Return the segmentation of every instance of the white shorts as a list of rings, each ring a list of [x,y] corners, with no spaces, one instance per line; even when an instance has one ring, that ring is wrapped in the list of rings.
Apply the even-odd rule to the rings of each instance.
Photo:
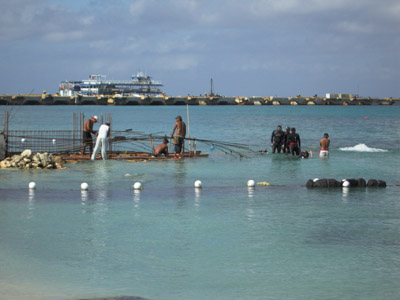
[[[329,151],[327,150],[320,150],[319,154],[320,152],[320,157],[328,157],[329,155]]]

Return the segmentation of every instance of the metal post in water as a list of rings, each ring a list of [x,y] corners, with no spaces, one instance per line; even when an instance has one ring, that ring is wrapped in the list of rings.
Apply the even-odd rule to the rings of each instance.
[[[152,153],[154,153],[154,149],[155,151],[154,147],[154,143],[152,134],[150,134],[150,141]]]
[[[191,156],[191,148],[190,133],[190,126],[189,111],[189,106],[187,103],[187,115],[188,129],[189,147],[189,156]]]

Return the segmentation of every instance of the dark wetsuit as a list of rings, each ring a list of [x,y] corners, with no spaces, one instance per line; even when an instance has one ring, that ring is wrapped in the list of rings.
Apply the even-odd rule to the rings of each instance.
[[[290,133],[289,134],[286,130],[284,133],[283,144],[283,149],[284,153],[289,153],[289,149],[287,139],[288,141],[288,136]]]
[[[299,134],[295,133],[291,133],[287,135],[287,145],[289,149],[289,152],[293,155],[300,155],[300,151],[301,143]]]
[[[301,158],[305,159],[309,157],[309,152],[307,151],[301,151],[299,157],[300,158]]]
[[[279,131],[275,130],[272,132],[271,139],[272,149],[272,153],[275,153],[276,150],[279,154],[280,153],[285,140],[284,133],[282,130],[278,132]]]

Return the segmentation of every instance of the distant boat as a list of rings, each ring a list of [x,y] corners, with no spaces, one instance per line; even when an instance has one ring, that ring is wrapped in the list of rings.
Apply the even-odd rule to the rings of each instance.
[[[89,79],[80,81],[62,81],[59,86],[59,96],[73,96],[77,95],[86,96],[112,95],[125,96],[139,96],[146,95],[148,96],[163,95],[161,88],[163,86],[161,82],[153,80],[150,76],[146,76],[143,72],[139,71],[136,75],[132,75],[132,80],[128,81],[114,80],[108,80],[106,75],[90,75]]]

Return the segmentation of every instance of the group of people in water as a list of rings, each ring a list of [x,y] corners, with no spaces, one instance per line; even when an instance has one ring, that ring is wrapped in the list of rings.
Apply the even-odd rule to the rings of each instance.
[[[110,123],[106,122],[100,126],[98,132],[93,130],[93,126],[98,120],[97,116],[93,116],[84,122],[83,133],[83,138],[82,155],[85,155],[86,148],[89,147],[89,155],[91,160],[95,160],[97,155],[101,147],[101,155],[104,161],[107,157],[108,139],[110,135]],[[271,139],[271,145],[272,153],[281,153],[281,152],[302,158],[307,158],[313,153],[310,151],[301,151],[301,142],[300,135],[296,132],[296,128],[286,127],[285,131],[282,130],[282,126],[278,125],[276,129],[272,132]],[[176,121],[170,136],[171,140],[173,137],[174,151],[174,157],[178,159],[182,158],[184,153],[184,142],[186,135],[186,125],[183,121],[181,116],[177,116],[174,121]],[[157,145],[153,152],[154,156],[169,156],[168,145],[169,141],[166,135],[162,144]],[[330,142],[328,133],[325,133],[323,138],[320,141],[321,150],[319,152],[321,157],[328,157]],[[93,151],[93,140],[92,135],[96,136],[96,143]]]
[[[282,126],[278,125],[276,129],[272,132],[271,139],[271,145],[272,153],[281,153],[281,151],[284,153],[289,154],[303,158],[308,158],[313,153],[310,151],[301,151],[301,142],[300,135],[296,132],[296,128],[292,127],[286,127],[285,131],[282,130]],[[325,133],[323,138],[320,140],[320,144],[321,150],[319,150],[320,157],[327,157],[329,154],[329,148],[330,142],[328,133]]]
[[[95,160],[97,155],[101,149],[101,155],[103,160],[107,160],[108,139],[110,135],[110,122],[106,122],[100,126],[98,132],[93,129],[94,124],[98,121],[98,116],[93,116],[84,122],[83,133],[83,144],[81,154],[85,155],[86,148],[89,147],[89,155],[91,160]],[[173,137],[174,144],[175,158],[178,159],[183,157],[184,145],[184,140],[186,136],[186,125],[183,121],[181,116],[177,116],[175,119],[176,121],[170,136],[171,140]],[[168,156],[168,144],[169,142],[167,137],[165,137],[162,144],[157,145],[153,152],[154,156],[162,156],[160,155]],[[96,141],[94,149],[93,148],[93,136],[96,136]]]

